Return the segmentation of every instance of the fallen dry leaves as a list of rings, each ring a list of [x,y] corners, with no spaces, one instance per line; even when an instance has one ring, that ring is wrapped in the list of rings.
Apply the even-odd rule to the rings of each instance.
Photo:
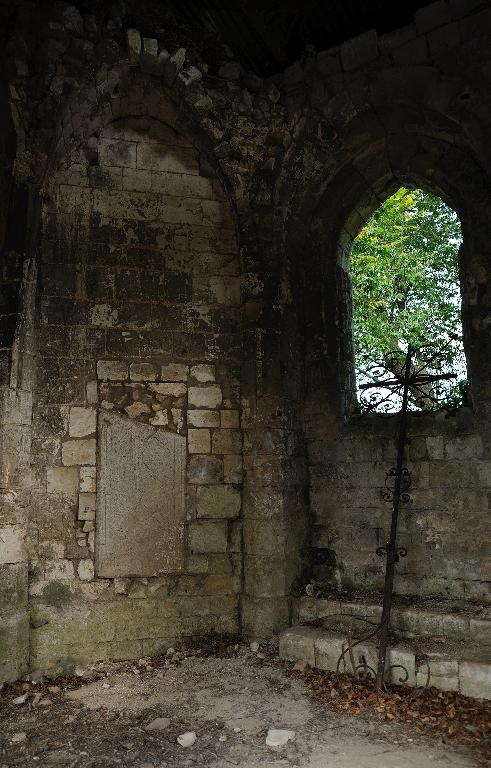
[[[298,672],[292,670],[287,673],[291,676],[303,679],[313,697],[338,711],[353,715],[375,713],[386,720],[410,724],[418,731],[430,730],[434,733],[475,749],[480,762],[487,765],[491,759],[491,707],[489,702],[469,698],[452,691],[445,692],[434,688],[413,688],[402,685],[390,685],[386,694],[375,691],[373,680],[361,680],[345,674],[324,673],[314,670]]]

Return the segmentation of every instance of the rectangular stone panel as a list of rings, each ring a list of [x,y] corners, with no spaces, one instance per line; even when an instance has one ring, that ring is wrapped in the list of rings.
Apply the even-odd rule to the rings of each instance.
[[[163,573],[182,571],[185,512],[184,502],[186,457],[184,437],[141,423],[136,423],[117,414],[105,414],[100,417],[99,434],[99,463],[96,522],[96,569],[98,577],[152,576]]]

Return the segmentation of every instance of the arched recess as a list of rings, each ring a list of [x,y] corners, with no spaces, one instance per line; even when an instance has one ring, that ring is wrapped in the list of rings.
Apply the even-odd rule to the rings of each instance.
[[[446,418],[444,414],[412,419],[409,458],[415,479],[413,502],[401,526],[401,538],[411,554],[401,566],[396,586],[400,593],[486,600],[487,578],[483,564],[486,533],[486,476],[489,459],[489,425],[490,341],[486,327],[489,315],[489,225],[491,209],[491,184],[457,129],[450,142],[451,125],[438,115],[439,131],[431,129],[431,114],[405,131],[395,130],[397,107],[390,117],[391,131],[364,146],[332,173],[332,169],[306,193],[298,216],[290,221],[288,243],[289,262],[294,266],[297,306],[301,307],[304,338],[305,392],[305,432],[308,447],[313,550],[326,550],[318,559],[328,564],[317,571],[318,578],[363,588],[381,587],[381,567],[374,552],[387,527],[387,513],[380,499],[385,471],[393,461],[395,421],[377,417],[351,417],[354,390],[350,319],[350,288],[347,262],[353,239],[377,206],[400,186],[421,187],[441,197],[457,212],[462,224],[464,240],[460,255],[464,334],[473,405]]]
[[[131,657],[158,652],[185,636],[219,632],[236,633],[240,630],[242,453],[240,421],[242,320],[241,311],[241,275],[234,213],[199,125],[184,121],[172,95],[157,88],[151,79],[134,72],[121,80],[106,110],[95,112],[81,130],[68,139],[68,153],[46,179],[40,289],[39,348],[39,390],[35,404],[35,427],[45,442],[55,441],[60,449],[50,456],[41,445],[33,461],[46,486],[37,495],[31,522],[39,541],[50,543],[35,552],[41,566],[33,578],[33,604],[50,622],[32,632],[31,659],[36,668],[49,666],[63,658]],[[114,524],[114,495],[119,489],[108,484],[106,431],[122,427],[136,441],[154,440],[154,450],[148,456],[143,448],[121,453],[122,480],[135,474],[136,501],[130,484],[131,509]],[[162,479],[159,468],[170,469],[170,478]],[[170,460],[154,451],[171,451]]]

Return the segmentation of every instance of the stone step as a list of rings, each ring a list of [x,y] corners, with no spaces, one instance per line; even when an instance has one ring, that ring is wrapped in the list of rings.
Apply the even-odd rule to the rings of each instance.
[[[491,699],[491,654],[489,648],[481,646],[470,648],[467,644],[456,642],[447,642],[441,647],[430,641],[419,643],[417,648],[407,641],[402,641],[390,649],[389,659],[391,665],[403,665],[408,673],[407,681],[399,666],[391,670],[391,683],[405,682],[412,687],[425,686],[429,673],[429,685],[442,690],[455,690],[465,695],[477,698]],[[279,654],[282,659],[293,661],[301,660],[322,671],[335,671],[339,657],[343,649],[347,647],[347,635],[316,627],[300,625],[286,630],[279,637]],[[361,663],[361,655],[365,658],[368,665],[375,670],[377,665],[377,648],[374,642],[369,641],[361,644],[353,649],[356,664]],[[341,665],[340,672],[348,672],[352,668],[346,656],[346,665]],[[420,659],[426,657],[428,665]]]
[[[419,604],[414,606],[394,605],[391,615],[391,627],[401,638],[442,637],[451,641],[464,641],[481,646],[491,646],[491,607],[467,606],[454,605],[447,608],[443,605],[437,608],[429,608]],[[355,634],[361,634],[368,629],[370,621],[375,624],[381,619],[381,605],[367,601],[353,601],[328,598],[317,598],[303,596],[296,601],[296,610],[295,621],[303,623],[315,622],[327,628],[342,630],[352,629]]]

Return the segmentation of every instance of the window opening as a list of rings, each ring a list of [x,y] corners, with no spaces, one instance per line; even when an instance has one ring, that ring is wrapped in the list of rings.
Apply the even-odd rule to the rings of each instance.
[[[377,209],[355,239],[351,255],[350,266],[353,291],[353,328],[356,382],[359,410],[392,412],[400,410],[401,396],[397,391],[380,389],[376,392],[364,388],[368,383],[399,374],[409,345],[415,352],[415,365],[430,376],[453,372],[457,378],[439,381],[438,399],[441,407],[456,407],[466,403],[467,375],[462,333],[458,254],[462,239],[461,225],[457,215],[442,199],[422,190],[401,188]],[[433,407],[432,391],[422,388],[409,393],[409,410],[426,410]]]

